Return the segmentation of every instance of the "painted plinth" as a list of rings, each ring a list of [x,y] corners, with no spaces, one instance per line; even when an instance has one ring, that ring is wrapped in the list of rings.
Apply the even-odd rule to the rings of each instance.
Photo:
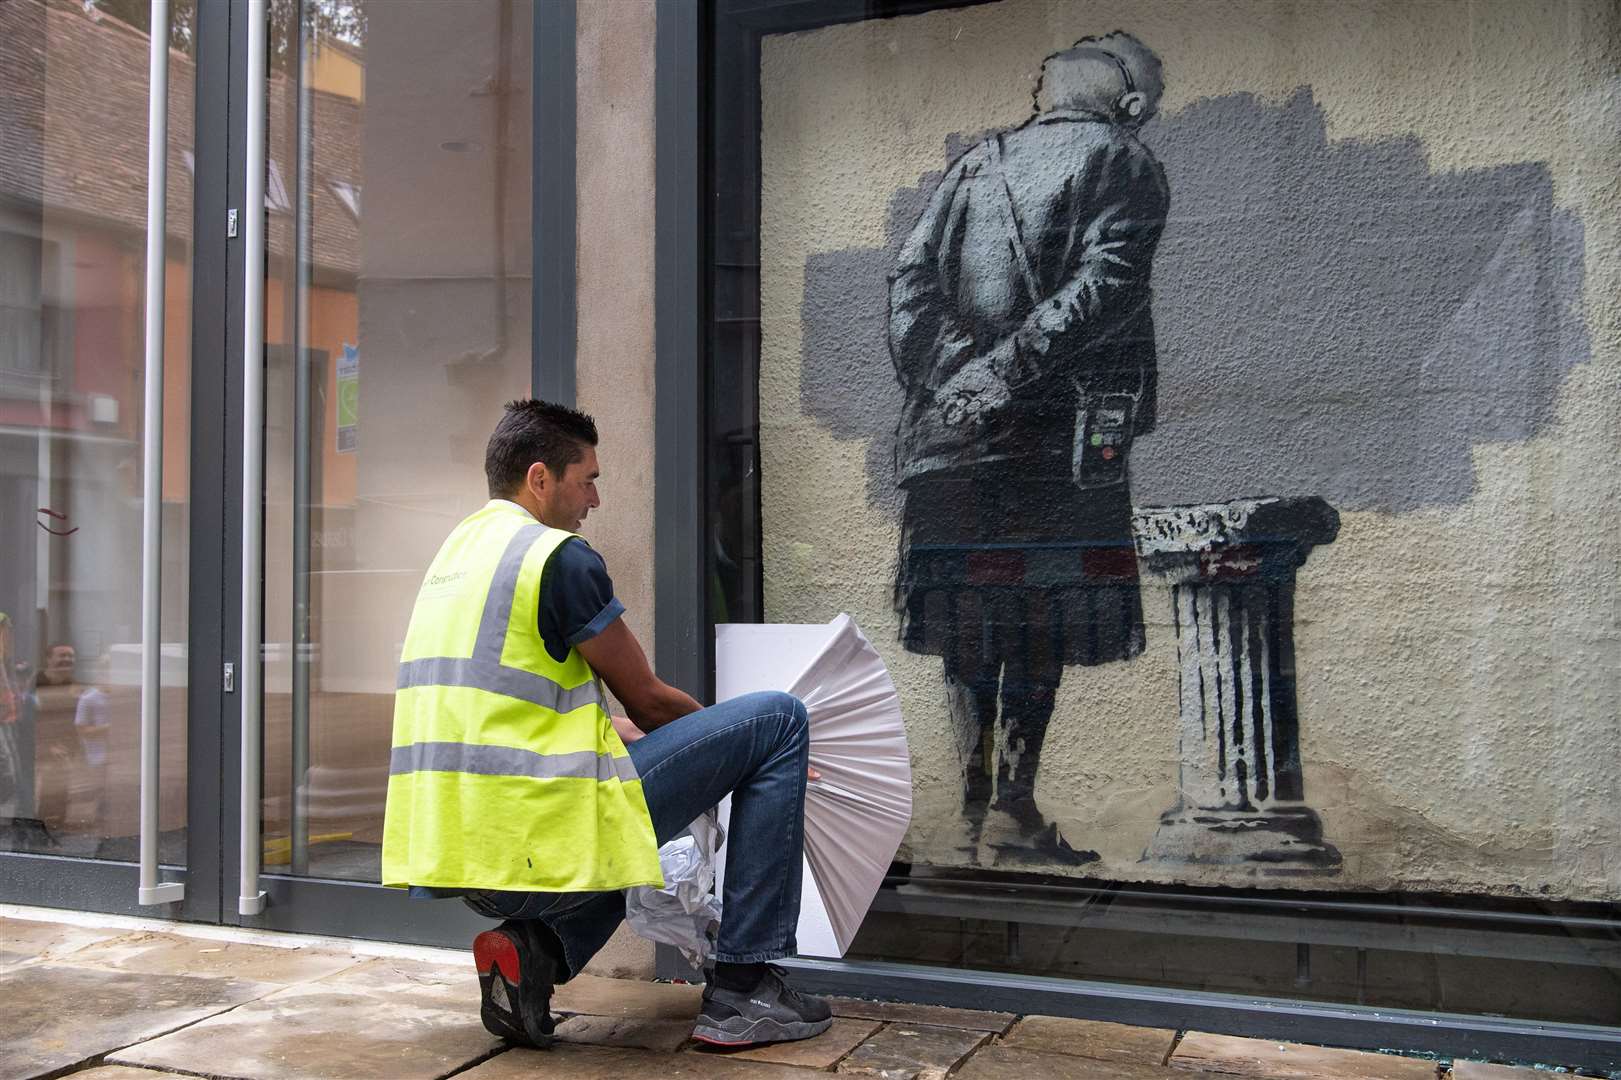
[[[1324,841],[1319,816],[1307,805],[1301,771],[1294,663],[1293,604],[1296,574],[1313,547],[1335,540],[1339,514],[1321,498],[1243,500],[1209,505],[1138,509],[1133,517],[1139,558],[1146,576],[1168,585],[1180,667],[1179,799],[1167,812],[1143,856],[1145,861],[1250,865],[1270,873],[1321,872],[1339,867],[1340,853]]]

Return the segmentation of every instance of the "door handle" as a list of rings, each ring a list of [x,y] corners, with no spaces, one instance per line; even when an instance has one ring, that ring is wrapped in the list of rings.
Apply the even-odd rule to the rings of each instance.
[[[243,215],[244,259],[244,307],[241,592],[240,713],[241,718],[240,777],[240,877],[238,910],[241,915],[259,915],[264,909],[267,895],[260,889],[261,851],[261,799],[263,671],[262,582],[264,367],[264,251],[265,229],[267,0],[248,0],[245,205]]]
[[[161,655],[161,520],[163,438],[165,275],[168,107],[168,0],[152,0],[149,54],[149,106],[145,290],[143,490],[142,525],[142,599],[139,782],[139,873],[137,903],[143,906],[183,901],[185,888],[182,882],[158,882]]]

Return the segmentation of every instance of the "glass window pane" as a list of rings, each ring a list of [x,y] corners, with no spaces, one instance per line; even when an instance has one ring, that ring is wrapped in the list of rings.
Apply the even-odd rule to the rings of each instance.
[[[483,501],[483,445],[504,401],[527,395],[530,383],[531,53],[533,10],[529,0],[397,0],[272,4],[267,176],[265,614],[266,651],[264,853],[267,871],[377,881],[396,671],[405,627],[422,574],[449,529]]]
[[[137,856],[144,344],[149,4],[101,0],[74,4],[16,0],[0,5],[0,236],[0,848],[127,861]],[[194,69],[191,57],[194,4],[171,2],[162,505],[163,540],[160,858],[185,862],[190,315]]]

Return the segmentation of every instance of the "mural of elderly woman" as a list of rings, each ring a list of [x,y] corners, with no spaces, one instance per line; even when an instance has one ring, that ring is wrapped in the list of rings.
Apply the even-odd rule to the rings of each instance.
[[[1045,59],[1031,117],[1019,127],[983,140],[953,162],[911,232],[890,279],[889,351],[905,397],[897,438],[897,478],[905,496],[895,601],[907,650],[941,657],[964,770],[963,810],[968,861],[992,865],[1080,865],[1097,857],[1069,845],[1035,803],[1036,768],[1064,669],[1134,658],[1144,645],[1126,466],[1129,442],[1154,424],[1156,357],[1150,303],[1150,269],[1169,203],[1162,167],[1135,134],[1154,114],[1163,89],[1160,60],[1136,38],[1118,32],[1084,40]]]

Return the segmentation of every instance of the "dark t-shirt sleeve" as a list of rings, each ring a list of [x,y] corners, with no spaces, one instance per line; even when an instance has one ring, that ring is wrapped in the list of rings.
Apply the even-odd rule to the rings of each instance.
[[[614,596],[614,587],[603,559],[581,538],[566,540],[552,557],[543,582],[539,616],[539,629],[548,652],[555,659],[562,662],[573,647],[599,634],[624,613],[624,605]]]

